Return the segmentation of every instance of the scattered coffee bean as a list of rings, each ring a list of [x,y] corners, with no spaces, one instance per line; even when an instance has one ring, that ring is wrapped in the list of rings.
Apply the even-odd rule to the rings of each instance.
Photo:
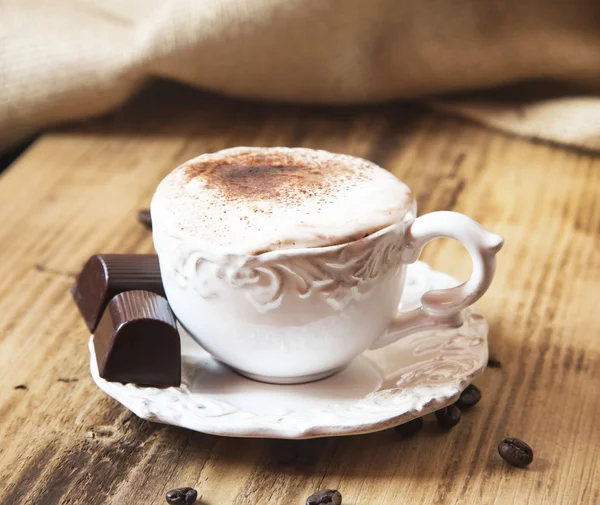
[[[471,384],[461,393],[459,398],[455,403],[461,411],[467,410],[477,404],[481,399],[481,391],[475,385]]]
[[[455,405],[450,405],[443,409],[439,410],[435,412],[436,417],[439,424],[443,429],[449,429],[454,426],[460,421],[461,417],[461,412],[459,408]]]
[[[28,390],[28,386],[25,385],[25,384],[21,384],[14,387],[15,390]]]
[[[137,217],[139,222],[147,228],[152,230],[152,223],[150,211],[148,210],[142,209],[144,210],[139,210],[138,213]]]
[[[417,434],[423,428],[424,424],[423,418],[416,418],[406,423],[399,425],[394,428],[397,433],[403,437],[408,438],[413,436]]]
[[[487,367],[491,368],[495,368],[499,369],[503,367],[502,366],[501,362],[496,359],[492,357],[489,357],[487,365]]]
[[[188,487],[184,487],[171,490],[166,493],[166,498],[167,502],[171,505],[192,505],[196,501],[197,497],[197,492],[195,489]]]
[[[306,501],[306,505],[322,505],[326,504],[337,505],[341,505],[342,501],[342,496],[339,491],[330,489],[321,490],[308,497]]]
[[[508,463],[513,466],[524,467],[530,464],[533,459],[533,452],[530,446],[521,440],[516,438],[506,438],[498,445],[498,451],[501,457]]]

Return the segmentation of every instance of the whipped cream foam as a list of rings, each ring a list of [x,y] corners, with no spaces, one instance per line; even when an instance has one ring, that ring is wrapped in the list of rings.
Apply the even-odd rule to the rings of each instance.
[[[408,212],[416,213],[414,198],[409,188],[389,172],[364,159],[305,148],[264,148],[238,147],[200,156],[180,165],[159,184],[152,201],[151,210],[155,244],[163,236],[173,239],[192,240],[204,248],[239,254],[255,254],[275,250],[335,245],[358,239],[402,220]]]

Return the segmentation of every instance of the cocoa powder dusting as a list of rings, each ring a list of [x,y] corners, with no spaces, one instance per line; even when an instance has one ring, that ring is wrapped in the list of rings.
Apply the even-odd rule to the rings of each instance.
[[[185,167],[185,174],[187,181],[199,178],[203,179],[208,187],[218,190],[224,198],[234,200],[276,200],[292,204],[315,195],[332,191],[332,173],[347,173],[353,171],[349,167],[333,162],[317,166],[302,165],[302,160],[282,153],[265,154],[253,153],[242,153],[217,160],[190,164]]]

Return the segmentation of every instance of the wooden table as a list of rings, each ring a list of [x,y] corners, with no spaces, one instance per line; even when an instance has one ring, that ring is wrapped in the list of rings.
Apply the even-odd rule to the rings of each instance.
[[[514,138],[459,119],[437,115],[419,106],[398,104],[336,110],[253,104],[216,98],[171,85],[157,85],[112,116],[43,135],[0,179],[0,495],[2,504],[163,504],[165,491],[178,486],[196,486],[207,505],[300,504],[317,488],[339,488],[346,504],[600,504],[600,278],[600,157]],[[425,429],[415,438],[403,440],[393,430],[362,436],[296,441],[220,438],[141,420],[98,390],[89,376],[88,333],[68,293],[76,274],[90,254],[98,252],[152,252],[151,234],[136,222],[137,209],[147,207],[157,182],[177,164],[197,154],[235,145],[286,145],[316,147],[366,157],[388,168],[415,189],[421,213],[450,208],[470,215],[507,239],[493,286],[479,304],[490,323],[490,352],[503,366],[487,370],[478,382],[484,399],[449,432],[440,432],[434,419],[427,419]],[[426,249],[424,259],[460,278],[466,279],[471,265],[461,247],[448,241],[437,241]],[[535,449],[535,462],[526,470],[509,467],[499,457],[495,448],[506,435],[522,438]]]

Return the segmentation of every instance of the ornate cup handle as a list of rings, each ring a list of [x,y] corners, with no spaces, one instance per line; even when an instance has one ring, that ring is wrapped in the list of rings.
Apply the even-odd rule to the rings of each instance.
[[[495,256],[503,244],[503,238],[489,231],[467,216],[455,212],[441,211],[427,214],[416,219],[408,226],[406,233],[406,248],[403,253],[403,262],[414,263],[427,243],[436,238],[451,238],[461,242],[470,253],[473,263],[473,270],[471,276],[465,283],[453,288],[441,290],[432,290],[425,293],[421,300],[422,306],[414,310],[397,314],[385,333],[374,342],[370,349],[380,348],[411,334],[437,327],[460,327],[463,322],[461,311],[475,302],[483,295],[490,285],[495,271],[496,261]]]

